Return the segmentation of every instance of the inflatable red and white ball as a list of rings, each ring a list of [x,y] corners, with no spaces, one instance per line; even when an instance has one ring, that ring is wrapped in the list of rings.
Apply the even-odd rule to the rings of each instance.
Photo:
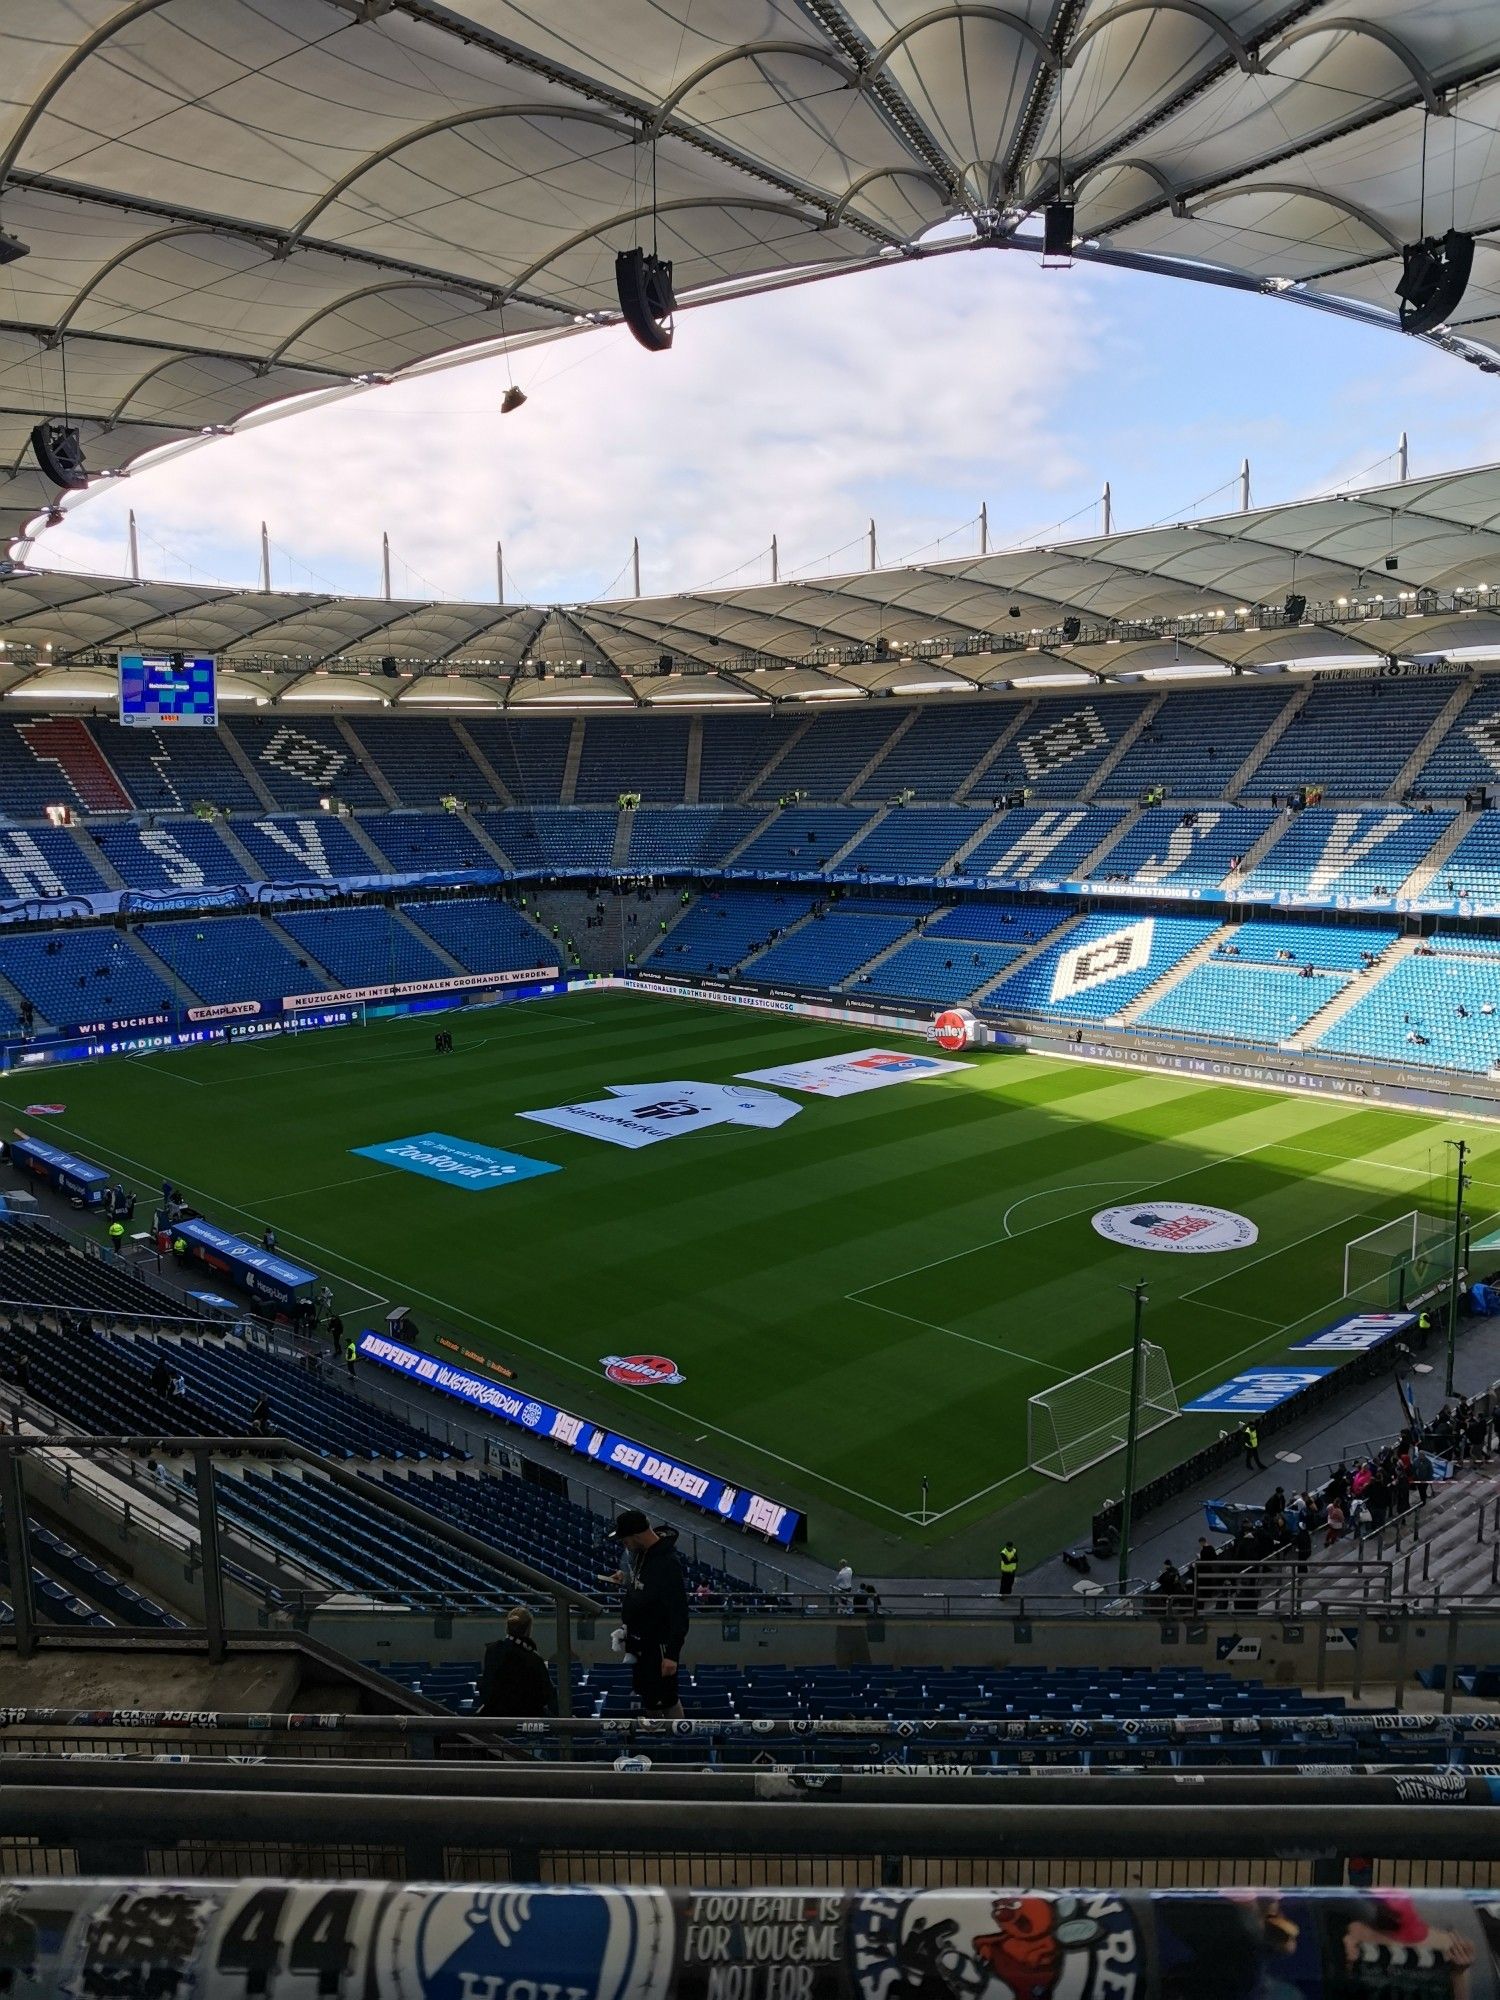
[[[968,1010],[953,1008],[944,1011],[937,1016],[933,1025],[933,1038],[944,1052],[958,1052],[975,1045],[979,1038],[979,1024]]]

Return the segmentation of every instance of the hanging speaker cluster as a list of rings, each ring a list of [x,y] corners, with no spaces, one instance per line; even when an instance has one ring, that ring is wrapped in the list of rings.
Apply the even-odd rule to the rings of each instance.
[[[1474,236],[1451,228],[1444,236],[1426,238],[1402,249],[1403,271],[1397,290],[1401,330],[1413,334],[1427,333],[1448,320],[1462,298],[1470,278],[1475,247]]]
[[[86,488],[89,478],[77,428],[53,421],[43,421],[31,431],[31,445],[39,467],[48,481],[59,487],[76,490]]]
[[[637,342],[650,351],[664,351],[672,346],[673,330],[670,321],[675,305],[672,281],[672,264],[638,247],[618,253],[614,264],[620,307],[626,323]]]

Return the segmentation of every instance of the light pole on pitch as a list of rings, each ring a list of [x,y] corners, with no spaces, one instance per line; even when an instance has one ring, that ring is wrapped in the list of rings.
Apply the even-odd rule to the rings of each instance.
[[[1454,1393],[1454,1381],[1459,1283],[1462,1264],[1463,1200],[1469,1181],[1465,1168],[1468,1146],[1464,1139],[1445,1142],[1457,1149],[1457,1167],[1454,1203],[1454,1220],[1448,1315],[1445,1396],[1451,1397]]]
[[[1145,1280],[1130,1286],[1120,1287],[1133,1295],[1134,1311],[1124,1489],[1121,1514],[1118,1582],[1122,1593],[1128,1586],[1139,1413],[1143,1315],[1147,1297]]]

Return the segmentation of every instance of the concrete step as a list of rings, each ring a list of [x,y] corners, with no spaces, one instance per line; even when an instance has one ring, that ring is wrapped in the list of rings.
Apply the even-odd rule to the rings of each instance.
[[[761,786],[779,767],[793,748],[802,741],[812,724],[814,718],[810,715],[801,721],[766,762],[751,778],[737,796],[736,802],[746,804],[754,802],[754,796]]]
[[[560,788],[559,801],[560,806],[572,806],[575,802],[577,779],[581,761],[587,718],[579,716],[573,720]]]
[[[1389,800],[1400,800],[1414,782],[1437,746],[1453,726],[1476,690],[1476,680],[1465,678],[1456,685],[1444,706],[1412,753],[1394,777],[1386,796]]]
[[[1078,915],[1065,918],[1044,937],[1015,957],[1006,967],[984,986],[976,989],[969,997],[968,1005],[976,1005],[987,1000],[989,995],[1006,980],[1023,968],[1082,923],[1086,912],[1080,911]]]
[[[1467,834],[1478,822],[1478,815],[1462,811],[1455,813],[1450,824],[1446,826],[1433,845],[1396,892],[1398,901],[1422,896],[1442,871],[1446,863]]]
[[[1230,800],[1237,799],[1246,788],[1250,780],[1305,705],[1310,695],[1310,687],[1304,683],[1291,693],[1287,702],[1225,786],[1224,797]]]
[[[1037,704],[1034,699],[1019,704],[1007,725],[954,792],[954,802],[964,804],[996,760],[1036,711]]]
[[[1145,705],[1135,720],[1123,733],[1101,763],[1091,778],[1079,789],[1078,798],[1083,801],[1091,801],[1104,795],[1104,784],[1160,710],[1166,699],[1165,691],[1153,696]]]
[[[881,763],[910,730],[916,722],[919,711],[916,707],[909,709],[881,746],[875,752],[841,795],[841,803],[851,803],[857,799],[862,788]]]
[[[1118,1018],[1121,1025],[1133,1025],[1164,995],[1210,958],[1218,947],[1232,938],[1241,926],[1236,921],[1225,924],[1158,976],[1156,980],[1122,1010]]]
[[[510,807],[516,803],[512,795],[462,720],[457,718],[450,718],[450,726],[461,744],[492,790],[494,796],[502,806]]]
[[[346,717],[336,714],[332,719],[335,727],[348,746],[356,761],[390,808],[397,808],[403,803],[380,769]]]
[[[1293,824],[1293,817],[1285,812],[1277,815],[1259,838],[1241,858],[1239,867],[1230,871],[1223,879],[1220,886],[1226,893],[1232,893],[1236,886],[1243,883]]]
[[[1371,992],[1374,983],[1416,950],[1419,939],[1403,937],[1395,940],[1379,956],[1373,968],[1348,980],[1284,1045],[1297,1050],[1308,1050],[1337,1020]]]

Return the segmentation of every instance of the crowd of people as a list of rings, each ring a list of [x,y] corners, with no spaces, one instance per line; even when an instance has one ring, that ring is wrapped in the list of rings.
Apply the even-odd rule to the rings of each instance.
[[[1167,1559],[1146,1593],[1151,1608],[1164,1612],[1209,1609],[1219,1603],[1247,1612],[1290,1566],[1300,1579],[1318,1546],[1325,1550],[1376,1531],[1429,1499],[1433,1483],[1452,1469],[1482,1464],[1500,1452],[1500,1403],[1487,1394],[1444,1404],[1431,1423],[1408,1428],[1370,1455],[1336,1465],[1326,1480],[1289,1493],[1279,1482],[1262,1502],[1220,1509],[1220,1518],[1234,1523],[1221,1542],[1203,1534],[1193,1559],[1182,1565]]]

